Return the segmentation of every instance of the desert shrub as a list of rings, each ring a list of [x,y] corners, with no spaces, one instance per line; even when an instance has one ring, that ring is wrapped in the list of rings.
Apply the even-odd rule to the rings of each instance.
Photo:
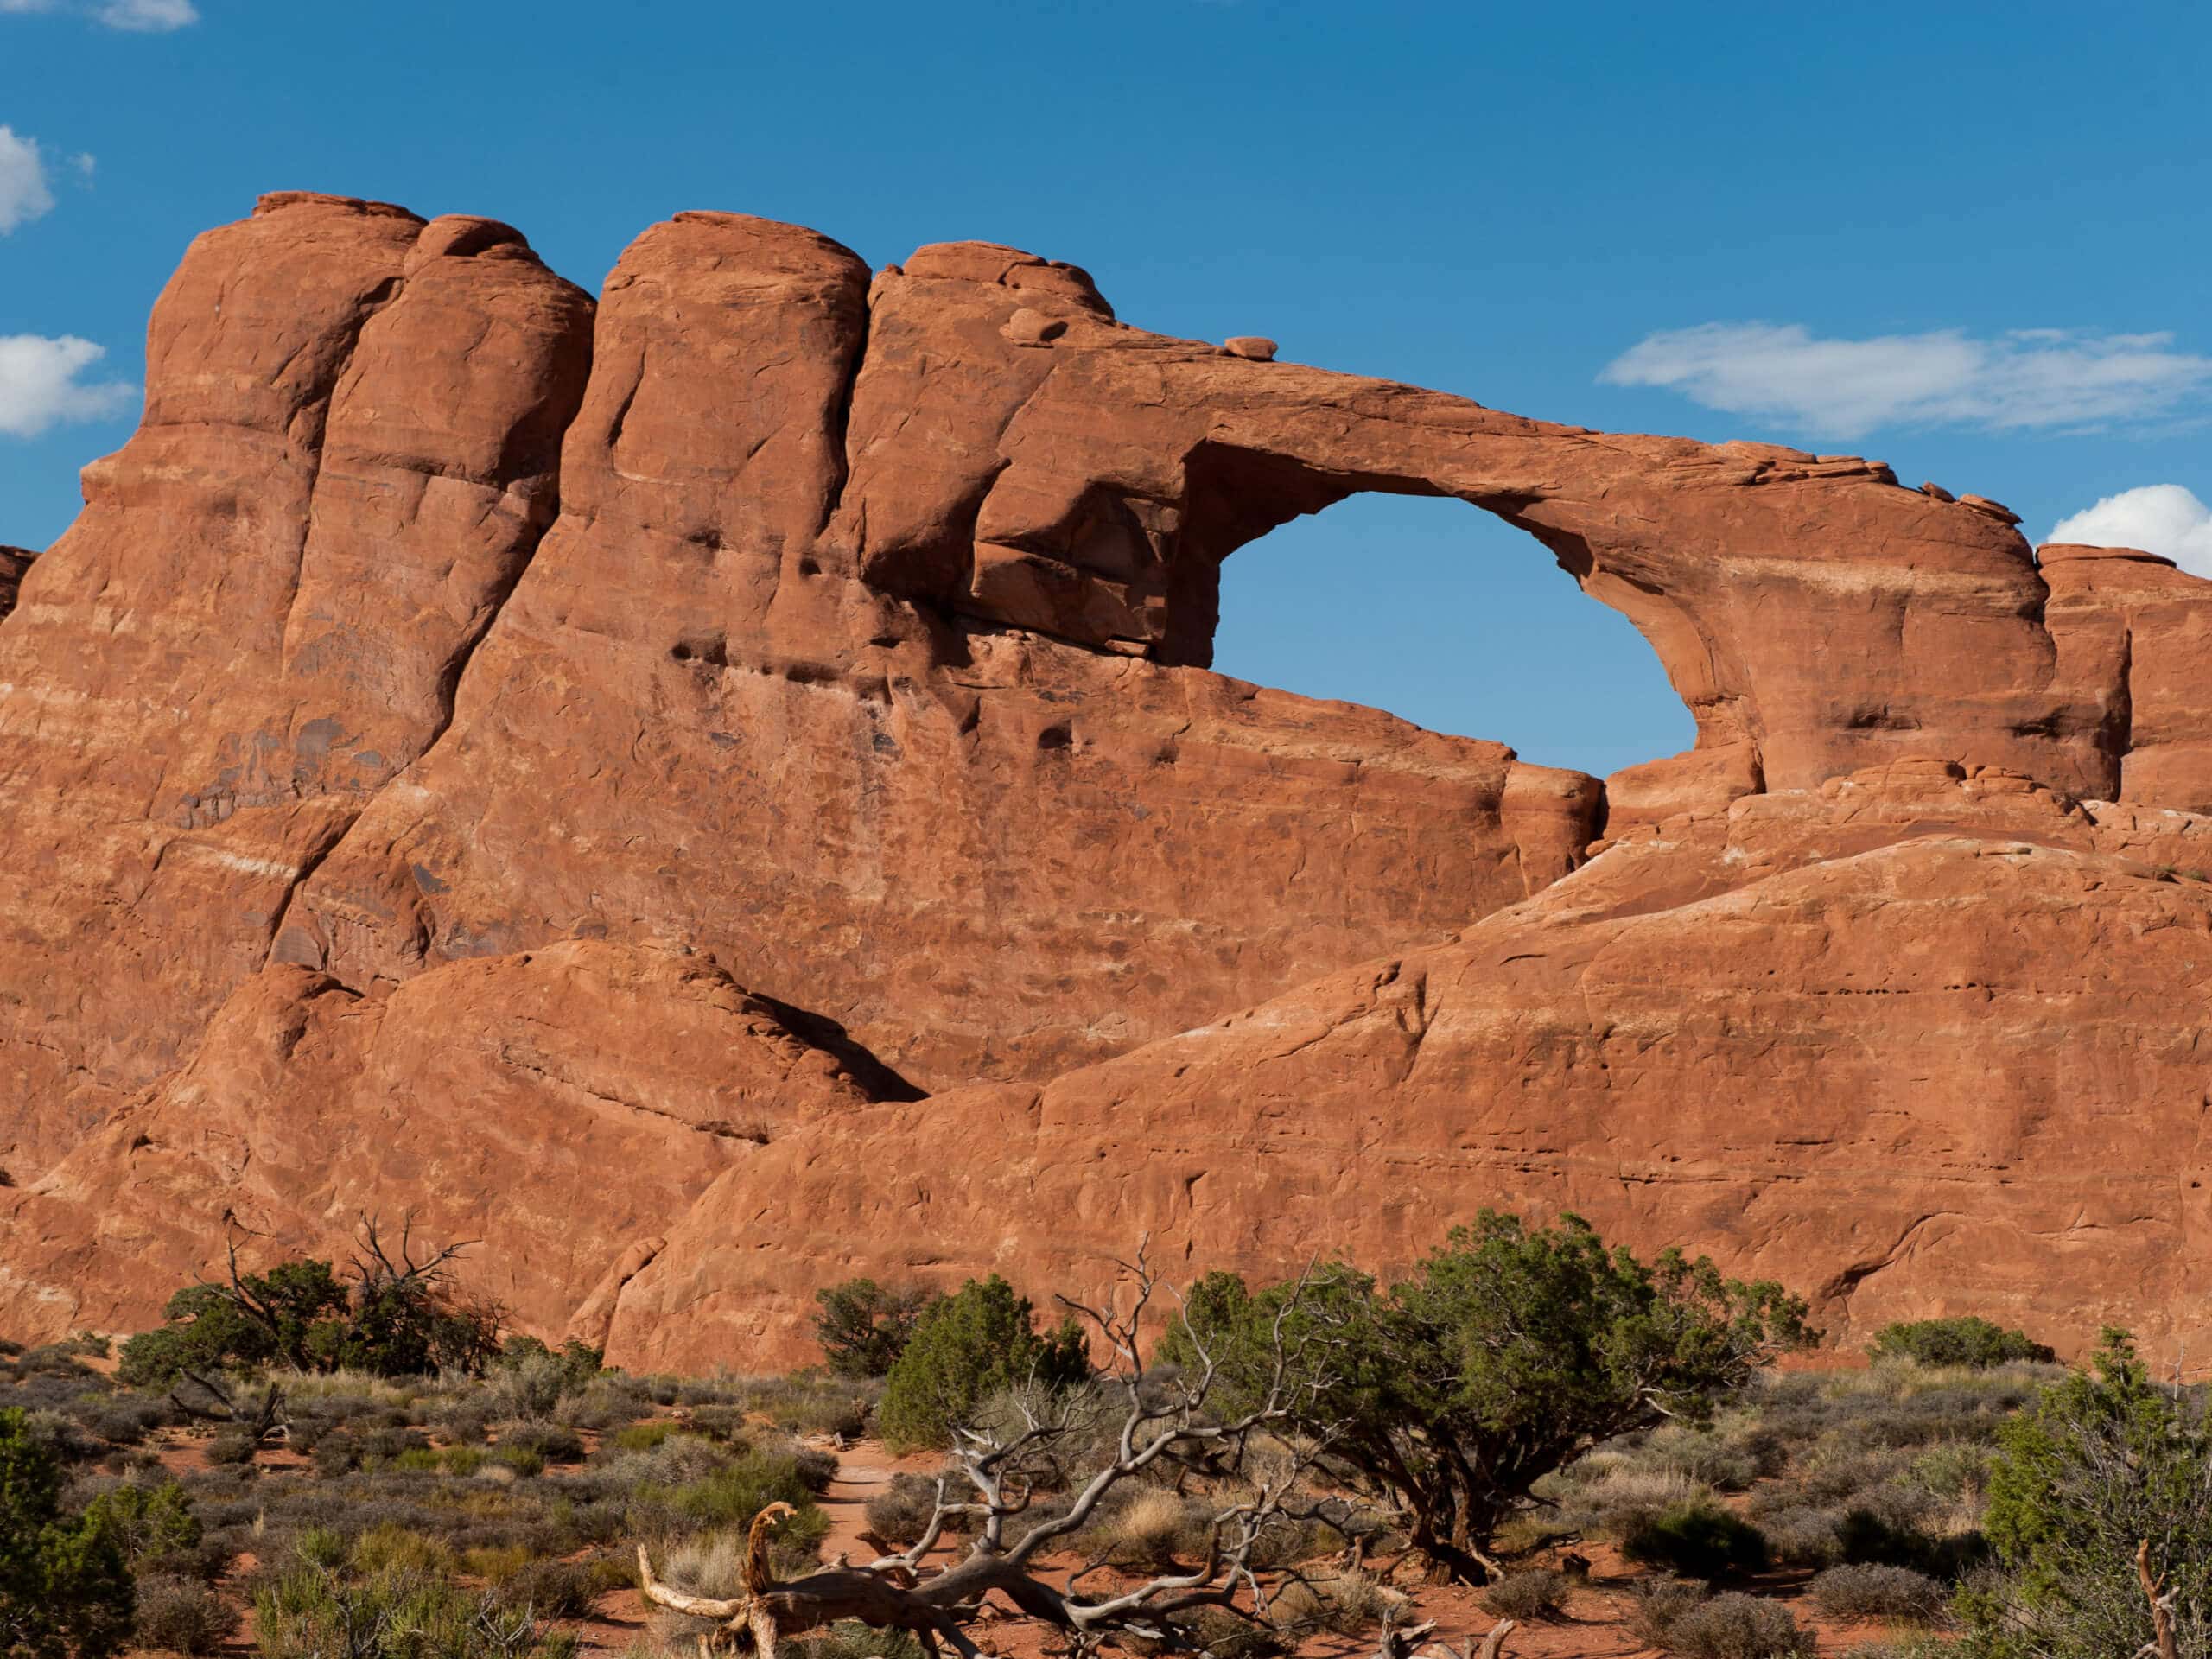
[[[450,1573],[454,1566],[453,1552],[442,1541],[395,1523],[385,1522],[372,1527],[359,1536],[351,1551],[352,1564],[362,1573],[372,1574],[394,1569],[429,1573]]]
[[[153,1487],[124,1483],[99,1494],[86,1506],[85,1516],[114,1538],[131,1567],[139,1568],[161,1559],[185,1555],[201,1541],[202,1526],[181,1486],[172,1480]]]
[[[545,1630],[527,1611],[510,1607],[496,1594],[474,1596],[443,1577],[397,1567],[363,1576],[302,1560],[264,1584],[255,1594],[257,1643],[263,1659],[325,1659],[331,1655],[353,1655],[360,1659],[519,1659],[526,1654],[543,1659],[566,1659],[575,1652],[575,1637]]]
[[[1524,1621],[1540,1618],[1555,1618],[1564,1612],[1572,1583],[1565,1573],[1551,1569],[1537,1568],[1506,1573],[1486,1586],[1482,1594],[1484,1606],[1497,1616]]]
[[[1132,1485],[1116,1490],[1122,1500],[1109,1506],[1077,1536],[1077,1552],[1090,1559],[1105,1559],[1122,1567],[1166,1567],[1178,1560],[1203,1557],[1213,1511],[1210,1506],[1160,1486]]]
[[[1787,1461],[1786,1447],[1779,1437],[1754,1425],[1738,1424],[1728,1428],[1696,1429],[1671,1425],[1653,1433],[1633,1457],[1637,1465],[1679,1472],[1689,1480],[1724,1491],[1743,1491],[1762,1477],[1777,1473]]]
[[[0,1410],[0,1652],[40,1659],[73,1654],[92,1659],[115,1650],[129,1635],[134,1613],[132,1586],[122,1544],[96,1516],[63,1513],[61,1461],[32,1433],[22,1409]]]
[[[135,1588],[135,1646],[201,1658],[219,1652],[237,1632],[242,1621],[237,1610],[200,1580],[156,1573],[139,1577]]]
[[[100,1456],[106,1447],[86,1433],[76,1422],[52,1410],[23,1410],[23,1433],[32,1441],[64,1465],[86,1461]]]
[[[1401,1613],[1408,1605],[1407,1598],[1363,1569],[1354,1567],[1330,1576],[1309,1576],[1294,1580],[1274,1598],[1269,1611],[1283,1629],[1303,1633],[1325,1630],[1341,1635],[1356,1635],[1383,1621],[1385,1616]]]
[[[1700,1580],[1660,1577],[1639,1580],[1631,1585],[1629,1626],[1644,1645],[1665,1649],[1670,1647],[1675,1625],[1685,1615],[1710,1599],[1709,1586]]]
[[[602,1351],[572,1338],[557,1351],[534,1338],[518,1336],[507,1338],[496,1361],[487,1369],[476,1395],[496,1416],[514,1419],[538,1419],[552,1416],[564,1400],[582,1395],[602,1375]]]
[[[1173,1621],[1183,1635],[1185,1645],[1216,1659],[1280,1659],[1290,1651],[1289,1644],[1274,1631],[1226,1608],[1209,1607],[1180,1616]]]
[[[1843,1561],[1850,1564],[1910,1566],[1930,1560],[1941,1548],[1938,1541],[1913,1525],[1900,1521],[1876,1508],[1859,1504],[1844,1512],[1838,1524],[1838,1539]]]
[[[865,1432],[876,1387],[871,1380],[807,1371],[784,1377],[757,1380],[747,1387],[737,1406],[743,1410],[760,1414],[779,1427],[795,1433],[856,1436]]]
[[[1833,1566],[1815,1576],[1808,1594],[1824,1613],[1840,1619],[1906,1619],[1930,1622],[1942,1613],[1948,1593],[1936,1580],[1906,1567],[1870,1562]]]
[[[369,1428],[360,1435],[359,1440],[364,1463],[383,1467],[403,1468],[400,1459],[411,1451],[430,1449],[428,1437],[418,1430],[398,1427],[384,1426]]]
[[[1356,1511],[1340,1501],[1313,1506],[1328,1513],[1300,1519],[1279,1515],[1266,1523],[1254,1544],[1249,1557],[1252,1567],[1262,1570],[1277,1569],[1310,1561],[1321,1555],[1340,1553],[1350,1540],[1363,1535],[1372,1540],[1381,1534],[1383,1523],[1379,1516]],[[1203,1532],[1198,1536],[1198,1553],[1202,1554],[1205,1541]]]
[[[153,1429],[182,1421],[182,1414],[165,1402],[123,1391],[103,1397],[84,1414],[82,1420],[90,1431],[115,1446],[137,1445]]]
[[[503,1585],[524,1569],[535,1558],[526,1546],[518,1543],[496,1546],[480,1546],[465,1550],[459,1558],[461,1571],[496,1586]]]
[[[2134,1653],[2151,1642],[2153,1631],[2134,1563],[2139,1541],[2150,1540],[2148,1569],[2174,1597],[2176,1634],[2183,1654],[2212,1649],[2212,1433],[2200,1399],[2173,1395],[2154,1383],[2126,1332],[2108,1329],[2090,1367],[2046,1389],[2032,1409],[2005,1427],[1990,1476],[1985,1526],[1994,1555],[1993,1570],[1960,1596],[1971,1649],[2010,1658],[2095,1659]]]
[[[837,1477],[840,1463],[834,1453],[788,1439],[775,1444],[764,1445],[760,1449],[773,1455],[789,1458],[799,1479],[815,1494],[821,1494]]]
[[[581,1618],[589,1615],[598,1598],[607,1591],[632,1581],[634,1570],[620,1562],[607,1560],[577,1561],[532,1559],[501,1583],[503,1599],[511,1606],[528,1606],[539,1618]]]
[[[615,1452],[610,1457],[604,1449],[594,1466],[608,1482],[625,1489],[683,1484],[706,1477],[751,1449],[743,1444],[725,1446],[693,1433],[684,1433],[667,1437],[658,1446],[646,1452]]]
[[[1980,1369],[2016,1363],[2050,1363],[2056,1357],[2053,1350],[2030,1338],[2023,1330],[2004,1328],[1974,1315],[1889,1324],[1878,1332],[1868,1351],[1877,1359],[1907,1358],[1926,1366],[1961,1366]]]
[[[1941,1442],[1914,1457],[1907,1476],[1916,1489],[1941,1499],[1977,1498],[1986,1489],[1993,1453],[1985,1446],[1961,1440]]]
[[[1726,1573],[1758,1571],[1767,1565],[1770,1552],[1764,1534],[1757,1527],[1710,1500],[1695,1500],[1669,1509],[1635,1529],[1623,1541],[1623,1551],[1630,1560],[1691,1578],[1711,1579]]]
[[[751,1414],[742,1405],[717,1403],[700,1406],[688,1410],[680,1422],[668,1423],[669,1428],[683,1430],[719,1440],[743,1440],[751,1423]],[[647,1424],[637,1426],[649,1429],[661,1425]]]
[[[1775,1601],[1731,1591],[1697,1603],[1672,1621],[1664,1646],[1684,1659],[1794,1659],[1815,1654],[1814,1636],[1800,1627],[1788,1608]]]
[[[656,1449],[672,1435],[683,1432],[685,1426],[671,1420],[633,1423],[619,1430],[611,1439],[611,1444],[620,1451],[644,1452]]]
[[[849,1620],[837,1622],[807,1643],[809,1659],[924,1659],[925,1650],[915,1637],[906,1631],[876,1629],[857,1621]]]
[[[918,1448],[946,1445],[982,1402],[996,1391],[1031,1382],[1054,1389],[1072,1387],[1089,1377],[1085,1343],[1071,1319],[1047,1336],[1035,1331],[1032,1304],[995,1274],[983,1281],[968,1281],[957,1293],[934,1302],[921,1313],[902,1353],[889,1372],[879,1415],[882,1436],[894,1446]]]
[[[1471,1227],[1455,1229],[1410,1279],[1386,1288],[1341,1262],[1254,1295],[1234,1275],[1213,1274],[1193,1288],[1185,1304],[1190,1332],[1171,1328],[1159,1351],[1164,1363],[1191,1363],[1194,1332],[1223,1368],[1217,1405],[1231,1412],[1255,1399],[1269,1383],[1276,1313],[1292,1340],[1326,1329],[1331,1357],[1324,1383],[1300,1402],[1306,1427],[1332,1431],[1332,1453],[1409,1516],[1414,1548],[1473,1579],[1478,1564],[1452,1540],[1459,1526],[1480,1550],[1510,1516],[1529,1504],[1534,1484],[1593,1445],[1677,1419],[1701,1427],[1722,1399],[1746,1383],[1780,1352],[1805,1341],[1804,1305],[1774,1284],[1728,1281],[1709,1263],[1666,1250],[1650,1265],[1605,1245],[1586,1221],[1567,1214],[1553,1227],[1530,1228],[1514,1217],[1484,1211]],[[1402,1455],[1408,1439],[1453,1448],[1453,1457]],[[1473,1491],[1456,1471],[1482,1470]]]
[[[1840,1516],[1831,1510],[1794,1504],[1760,1516],[1757,1523],[1767,1539],[1772,1558],[1786,1566],[1822,1567],[1840,1561],[1844,1554],[1840,1530]]]
[[[694,1535],[675,1543],[668,1549],[663,1572],[668,1582],[677,1588],[702,1596],[725,1599],[742,1594],[746,1541],[743,1533],[731,1529]]]
[[[1673,1506],[1716,1497],[1711,1488],[1674,1468],[1649,1466],[1624,1453],[1601,1451],[1545,1478],[1532,1489],[1554,1506],[1552,1517],[1559,1531],[1619,1540]]]
[[[939,1484],[933,1478],[912,1473],[895,1473],[885,1491],[868,1501],[864,1513],[869,1530],[889,1544],[905,1548],[921,1537],[935,1511]],[[948,1488],[949,1492],[957,1496],[957,1489]]]
[[[1910,1457],[1886,1450],[1871,1450],[1861,1445],[1823,1442],[1820,1445],[1792,1483],[1799,1500],[1833,1507],[1849,1503],[1878,1489],[1910,1467]]]
[[[672,1506],[703,1525],[743,1526],[768,1504],[782,1501],[803,1510],[813,1507],[813,1492],[793,1457],[747,1451],[700,1479],[674,1490],[670,1495]]]
[[[487,1376],[547,1357],[557,1362],[566,1373],[572,1387],[580,1389],[604,1374],[604,1351],[571,1337],[556,1351],[537,1338],[516,1333],[504,1339]]]
[[[796,1513],[780,1519],[771,1535],[772,1556],[779,1571],[801,1570],[811,1565],[830,1523],[793,1459],[779,1454],[747,1452],[695,1480],[674,1487],[643,1486],[631,1509],[632,1530],[645,1535],[678,1539],[702,1529],[731,1535],[741,1552],[741,1531],[770,1503],[791,1504]],[[734,1594],[701,1588],[702,1594]]]
[[[498,1448],[525,1448],[535,1452],[547,1463],[568,1464],[582,1460],[586,1450],[575,1430],[553,1422],[520,1422],[502,1425],[496,1433]]]
[[[427,1421],[442,1438],[458,1445],[481,1445],[488,1440],[492,1425],[500,1414],[490,1400],[473,1395],[440,1402]],[[299,1439],[296,1424],[293,1439],[296,1445]]]
[[[311,1461],[316,1475],[326,1478],[341,1476],[359,1467],[364,1457],[359,1440],[356,1436],[341,1431],[325,1434],[317,1440],[312,1450]]]
[[[1965,1387],[1928,1389],[1874,1405],[1855,1415],[1845,1431],[1855,1444],[1866,1447],[1917,1448],[1948,1440],[1985,1439],[2034,1394],[2034,1386],[2022,1379],[2017,1391]]]
[[[511,1471],[517,1475],[527,1478],[542,1474],[546,1467],[546,1459],[543,1453],[527,1443],[502,1443],[493,1446],[487,1455],[489,1462]]]
[[[251,1462],[259,1449],[260,1441],[250,1429],[240,1427],[226,1427],[217,1431],[204,1443],[203,1454],[209,1463],[220,1465],[235,1465]]]
[[[862,1276],[817,1291],[816,1336],[831,1370],[846,1376],[887,1376],[905,1350],[923,1313],[937,1298],[935,1293],[921,1286],[887,1287]]]

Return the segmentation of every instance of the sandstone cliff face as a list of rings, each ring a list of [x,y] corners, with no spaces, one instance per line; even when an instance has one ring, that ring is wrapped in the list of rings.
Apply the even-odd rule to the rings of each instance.
[[[1641,1245],[1681,1240],[1819,1293],[1838,1330],[1945,1304],[2086,1330],[2091,1302],[2164,1334],[2189,1329],[2205,972],[2203,888],[2159,872],[2211,867],[2212,717],[2199,670],[2212,586],[2124,550],[2028,549],[2001,508],[1904,490],[1878,462],[1552,426],[1439,393],[1237,354],[1125,326],[1081,270],[983,243],[939,245],[877,275],[817,232],[730,213],[682,213],[627,251],[594,307],[498,223],[294,194],[195,243],[153,319],[146,425],[86,479],[87,505],[0,630],[0,1075],[16,1105],[0,1129],[0,1330],[131,1325],[220,1248],[226,1216],[276,1248],[328,1248],[365,1207],[492,1239],[485,1272],[532,1328],[610,1336],[622,1363],[768,1364],[800,1357],[811,1289],[855,1270],[1001,1268],[1042,1287],[1150,1225],[1206,1262],[1278,1267],[1330,1228],[1378,1266],[1405,1260],[1475,1204],[1573,1205]],[[1519,524],[1650,639],[1699,724],[1696,749],[1599,780],[1208,672],[1221,561],[1274,525],[1366,488],[1453,496]]]
[[[423,221],[398,209],[317,197],[284,197],[194,243],[156,308],[149,338],[145,423],[122,453],[86,469],[84,515],[39,561],[29,594],[0,630],[0,835],[11,878],[0,889],[0,1081],[15,1111],[0,1140],[0,1158],[21,1180],[178,1063],[226,991],[259,967],[299,879],[338,842],[363,805],[443,730],[460,667],[518,575],[556,506],[558,445],[589,367],[591,301],[543,268],[512,230],[480,219]]]
[[[1281,1274],[1325,1239],[1379,1267],[1407,1266],[1482,1204],[1578,1210],[1611,1236],[1695,1241],[1734,1270],[1778,1277],[1813,1296],[1832,1338],[1857,1344],[1890,1319],[1967,1311],[2086,1339],[2101,1319],[2126,1319],[2163,1353],[2200,1332],[2211,1152],[2202,1120],[2212,983],[2212,885],[2158,874],[2090,809],[1998,770],[1902,763],[1642,831],[1558,885],[1441,944],[1360,965],[1204,1027],[1041,1085],[980,1086],[812,1123],[725,1173],[626,1290],[614,1321],[615,1348],[641,1365],[688,1365],[713,1352],[804,1353],[809,1332],[800,1289],[853,1274],[950,1280],[995,1269],[1033,1283],[1090,1285],[1140,1224],[1160,1258]],[[2212,866],[2212,822],[2195,820],[2196,855]]]

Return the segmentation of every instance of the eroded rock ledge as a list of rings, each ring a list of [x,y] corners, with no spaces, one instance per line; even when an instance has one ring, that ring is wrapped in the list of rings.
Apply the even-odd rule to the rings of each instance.
[[[1592,431],[1128,327],[1080,269],[984,243],[938,245],[875,275],[826,236],[735,213],[683,213],[638,238],[593,304],[499,222],[292,192],[195,242],[152,320],[146,423],[86,478],[86,507],[0,626],[0,1065],[18,1108],[0,1132],[0,1328],[132,1323],[215,1247],[222,1215],[274,1242],[324,1246],[359,1204],[415,1197],[461,1230],[568,1244],[513,1251],[501,1289],[537,1327],[608,1329],[626,1359],[765,1364],[792,1357],[810,1289],[859,1266],[955,1268],[1011,1249],[1038,1268],[1148,1224],[1249,1266],[1311,1236],[1318,1206],[1380,1262],[1477,1202],[1576,1203],[1643,1243],[1681,1237],[1825,1292],[1835,1311],[2114,1297],[2148,1330],[2186,1328],[2175,1291],[2200,1264],[2172,1148],[2096,1224],[2079,1148],[2184,1087],[2203,1016],[2202,892],[2184,877],[2212,807],[2211,585],[2125,550],[2030,549],[1995,503],[1903,489],[1878,461]],[[1604,780],[1209,673],[1221,561],[1277,524],[1364,489],[1453,496],[1527,529],[1575,581],[1643,631],[1697,721],[1697,748]],[[613,1155],[643,1171],[601,1195],[579,1173]],[[766,1139],[710,1128],[734,1090]],[[1990,1179],[2039,1198],[1974,1199]]]

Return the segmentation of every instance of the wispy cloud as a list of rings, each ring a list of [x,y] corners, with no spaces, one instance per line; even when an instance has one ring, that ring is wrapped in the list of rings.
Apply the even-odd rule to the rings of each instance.
[[[53,338],[24,334],[0,336],[0,435],[35,438],[57,424],[100,419],[125,412],[139,393],[136,385],[122,381],[89,382],[80,378],[105,355],[104,347],[73,335]]]
[[[0,15],[43,14],[67,10],[88,16],[109,28],[132,32],[160,33],[184,28],[200,21],[194,0],[87,0],[82,4],[67,4],[64,0],[0,0]]]
[[[200,20],[194,0],[108,0],[97,7],[93,14],[99,21],[111,28],[134,32],[167,32],[188,27]]]
[[[0,234],[6,234],[51,211],[55,203],[47,177],[43,158],[35,139],[16,134],[11,127],[0,124]]]
[[[2161,483],[2132,489],[2098,500],[2094,506],[2058,521],[2046,539],[2052,542],[2136,548],[2171,558],[2183,569],[2201,576],[2212,577],[2212,509],[2183,486]]]
[[[2176,351],[2171,334],[2105,334],[2053,329],[2021,330],[1985,339],[1955,330],[1859,339],[1820,338],[1799,323],[1718,322],[1651,334],[1608,365],[1599,378],[1606,384],[1669,388],[1708,408],[1766,419],[1809,435],[1850,440],[1887,426],[1963,425],[1992,429],[2057,429],[2139,423],[2171,416],[2212,391],[2212,358]]]

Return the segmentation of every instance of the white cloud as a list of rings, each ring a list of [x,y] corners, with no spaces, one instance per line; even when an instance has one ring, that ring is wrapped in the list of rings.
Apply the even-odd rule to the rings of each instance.
[[[194,0],[83,0],[83,3],[68,5],[69,11],[89,16],[111,28],[141,32],[166,32],[188,26],[200,21]],[[0,15],[45,14],[64,10],[63,0],[0,0]]]
[[[137,32],[166,32],[187,27],[200,20],[193,0],[107,0],[93,12],[98,20],[111,28]]]
[[[86,383],[78,378],[105,355],[102,346],[74,336],[0,335],[0,435],[34,438],[57,423],[94,420],[124,412],[137,394],[137,387],[124,382]]]
[[[1613,385],[1673,388],[1707,408],[1766,417],[1823,437],[1857,438],[1881,426],[1959,424],[1990,429],[2075,428],[2162,416],[2212,390],[2212,359],[2174,351],[2171,334],[2098,334],[2054,329],[2022,330],[1984,340],[1956,329],[1856,340],[1817,338],[1802,324],[1717,323],[1653,334],[1607,365],[1599,378]]]
[[[2051,542],[2135,548],[2173,559],[2183,569],[2201,576],[2212,577],[2212,511],[2187,487],[2170,483],[2137,487],[2099,500],[2094,506],[2060,520],[2046,539]]]
[[[47,180],[43,161],[36,140],[17,135],[10,127],[0,124],[0,234],[5,234],[50,211],[55,204]]]

